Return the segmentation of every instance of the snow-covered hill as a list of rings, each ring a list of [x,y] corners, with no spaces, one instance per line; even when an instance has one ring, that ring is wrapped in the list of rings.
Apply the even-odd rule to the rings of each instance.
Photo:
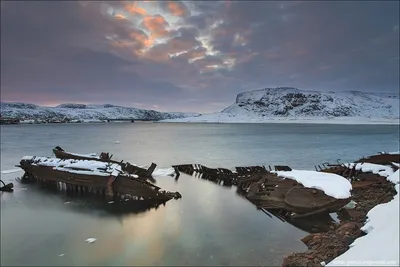
[[[395,94],[380,93],[366,93],[357,91],[341,92],[330,92],[308,91],[300,90],[295,88],[279,87],[251,91],[238,94],[235,103],[220,112],[202,115],[194,118],[188,117],[180,119],[170,120],[166,120],[169,122],[277,122],[301,122],[305,121],[312,122],[357,123],[399,123],[399,96]]]
[[[148,110],[126,107],[110,105],[111,104],[99,105],[69,104],[64,104],[54,107],[47,107],[24,103],[11,103],[1,102],[0,104],[1,116],[5,118],[15,118],[23,120],[44,120],[61,121],[66,119],[71,120],[79,120],[83,121],[94,120],[121,119],[131,119],[154,120],[156,121],[166,119],[183,118],[189,116],[197,116],[198,114],[194,113],[172,112],[160,112],[152,110]]]

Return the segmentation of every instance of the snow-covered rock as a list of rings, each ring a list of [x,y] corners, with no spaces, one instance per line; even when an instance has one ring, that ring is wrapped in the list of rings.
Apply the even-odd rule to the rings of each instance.
[[[269,88],[241,93],[237,95],[235,103],[220,112],[211,114],[207,114],[193,118],[189,117],[182,119],[168,120],[178,122],[245,122],[296,121],[318,121],[331,122],[335,121],[343,123],[357,121],[358,123],[379,122],[385,121],[395,123],[399,123],[399,96],[395,94],[381,93],[383,94],[353,91],[343,92],[331,92],[309,91],[300,90],[295,88],[281,87],[276,88]]]
[[[162,112],[128,107],[116,106],[108,104],[102,105],[90,105],[69,103],[59,105],[55,107],[47,107],[23,103],[14,103],[0,102],[1,115],[2,117],[11,118],[16,118],[22,120],[45,120],[74,121],[78,120],[83,122],[88,121],[98,121],[110,119],[133,119],[152,120],[156,121],[166,119],[183,118],[189,116],[197,116],[198,114],[194,113],[172,112]]]

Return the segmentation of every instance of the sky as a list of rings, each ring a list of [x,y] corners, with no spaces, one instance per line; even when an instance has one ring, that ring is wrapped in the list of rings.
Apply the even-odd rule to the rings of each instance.
[[[1,101],[24,102],[53,106],[61,103],[110,104],[165,111],[190,111],[204,113],[218,111],[233,103],[238,93],[262,88],[287,86],[308,90],[331,91],[399,92],[399,1],[393,1],[236,1],[158,1],[1,1]]]

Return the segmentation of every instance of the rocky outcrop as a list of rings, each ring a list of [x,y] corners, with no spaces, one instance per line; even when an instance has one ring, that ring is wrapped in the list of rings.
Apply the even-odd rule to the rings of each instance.
[[[287,87],[279,87],[277,88],[269,88],[241,93],[237,95],[235,103],[221,112],[234,116],[251,115],[261,117],[358,117],[395,119],[399,118],[399,99],[398,95],[392,94],[381,94],[367,93],[355,91],[343,92],[332,92],[304,91],[299,89]]]

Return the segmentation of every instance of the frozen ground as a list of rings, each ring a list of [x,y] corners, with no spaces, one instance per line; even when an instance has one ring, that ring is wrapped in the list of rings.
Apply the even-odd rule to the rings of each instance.
[[[387,176],[387,180],[397,184],[395,186],[397,193],[393,200],[388,203],[378,205],[369,211],[367,215],[367,223],[360,229],[368,234],[355,240],[350,246],[349,250],[332,261],[327,266],[400,266],[399,251],[399,224],[399,182],[400,178],[399,169],[395,172]]]

